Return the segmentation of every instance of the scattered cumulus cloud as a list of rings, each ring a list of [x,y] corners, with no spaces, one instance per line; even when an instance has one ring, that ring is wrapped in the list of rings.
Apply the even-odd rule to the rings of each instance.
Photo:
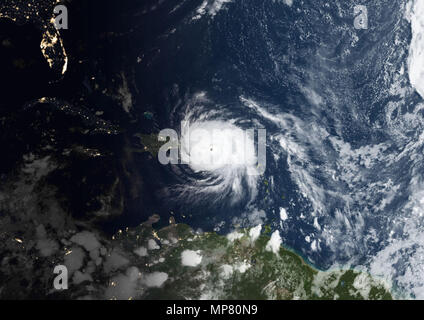
[[[281,246],[282,240],[278,230],[275,230],[271,236],[271,237],[266,246],[266,250],[268,251],[272,251],[273,253],[278,254],[279,251]]]
[[[181,257],[182,265],[185,266],[195,267],[199,265],[200,264],[202,260],[202,256],[200,255],[200,251],[186,250],[184,250],[181,255]]]

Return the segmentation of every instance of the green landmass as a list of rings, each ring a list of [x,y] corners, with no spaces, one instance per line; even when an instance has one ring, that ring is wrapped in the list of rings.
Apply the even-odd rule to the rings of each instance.
[[[310,299],[314,300],[321,299],[392,299],[392,295],[382,281],[372,278],[369,274],[352,270],[344,270],[320,271],[307,264],[301,257],[283,247],[276,253],[270,251],[267,247],[269,239],[269,226],[254,242],[249,234],[249,229],[241,230],[226,237],[213,233],[195,233],[189,226],[182,224],[174,224],[157,231],[148,223],[134,229],[119,233],[115,238],[123,247],[126,252],[140,246],[147,246],[146,239],[153,239],[160,244],[160,248],[149,250],[147,256],[139,258],[137,265],[141,272],[168,274],[168,278],[160,287],[147,289],[143,294],[143,299]],[[183,265],[182,258],[183,252],[194,254],[202,259],[197,265]]]

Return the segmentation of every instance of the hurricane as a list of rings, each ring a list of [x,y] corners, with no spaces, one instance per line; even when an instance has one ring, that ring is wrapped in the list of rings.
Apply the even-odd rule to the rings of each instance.
[[[193,203],[206,202],[215,203],[219,201],[226,202],[231,205],[244,201],[246,205],[254,201],[257,195],[257,188],[258,180],[266,168],[266,131],[260,126],[256,133],[257,139],[255,143],[255,127],[249,127],[246,119],[234,117],[230,119],[222,117],[222,111],[212,108],[213,102],[209,100],[205,92],[194,94],[185,107],[185,111],[181,112],[182,117],[180,129],[180,155],[181,161],[173,168],[173,172],[185,182],[173,186],[178,193],[177,198],[181,201]],[[257,121],[256,125],[261,125]]]
[[[247,163],[228,165],[208,163],[231,141],[223,133],[213,144],[207,139],[185,138],[190,141],[190,149],[183,149],[183,154],[195,156],[188,168],[174,169],[188,183],[178,184],[179,199],[208,204],[216,201],[238,203],[240,211],[229,218],[218,214],[224,226],[247,218],[251,224],[268,222],[279,231],[286,243],[308,257],[309,261],[325,268],[344,266],[365,270],[392,283],[405,296],[424,297],[421,257],[424,253],[423,235],[421,231],[423,200],[422,157],[423,142],[422,98],[416,94],[423,95],[423,2],[377,2],[367,5],[369,12],[377,12],[370,19],[368,29],[358,30],[353,27],[354,4],[341,1],[326,4],[310,3],[303,5],[297,1],[266,1],[253,11],[250,1],[232,1],[206,6],[201,15],[187,23],[187,29],[205,20],[209,21],[209,36],[202,41],[208,57],[220,56],[213,46],[226,45],[226,54],[213,70],[209,85],[199,86],[203,93],[178,98],[185,101],[173,106],[179,120],[184,119],[191,130],[221,131],[251,128],[267,128],[266,169],[262,175],[248,175],[249,168],[254,171],[257,153],[253,147],[247,153]],[[231,29],[224,27],[231,21],[243,27]],[[277,217],[282,209],[288,215],[282,220]],[[242,156],[236,151],[232,158],[236,163]]]

